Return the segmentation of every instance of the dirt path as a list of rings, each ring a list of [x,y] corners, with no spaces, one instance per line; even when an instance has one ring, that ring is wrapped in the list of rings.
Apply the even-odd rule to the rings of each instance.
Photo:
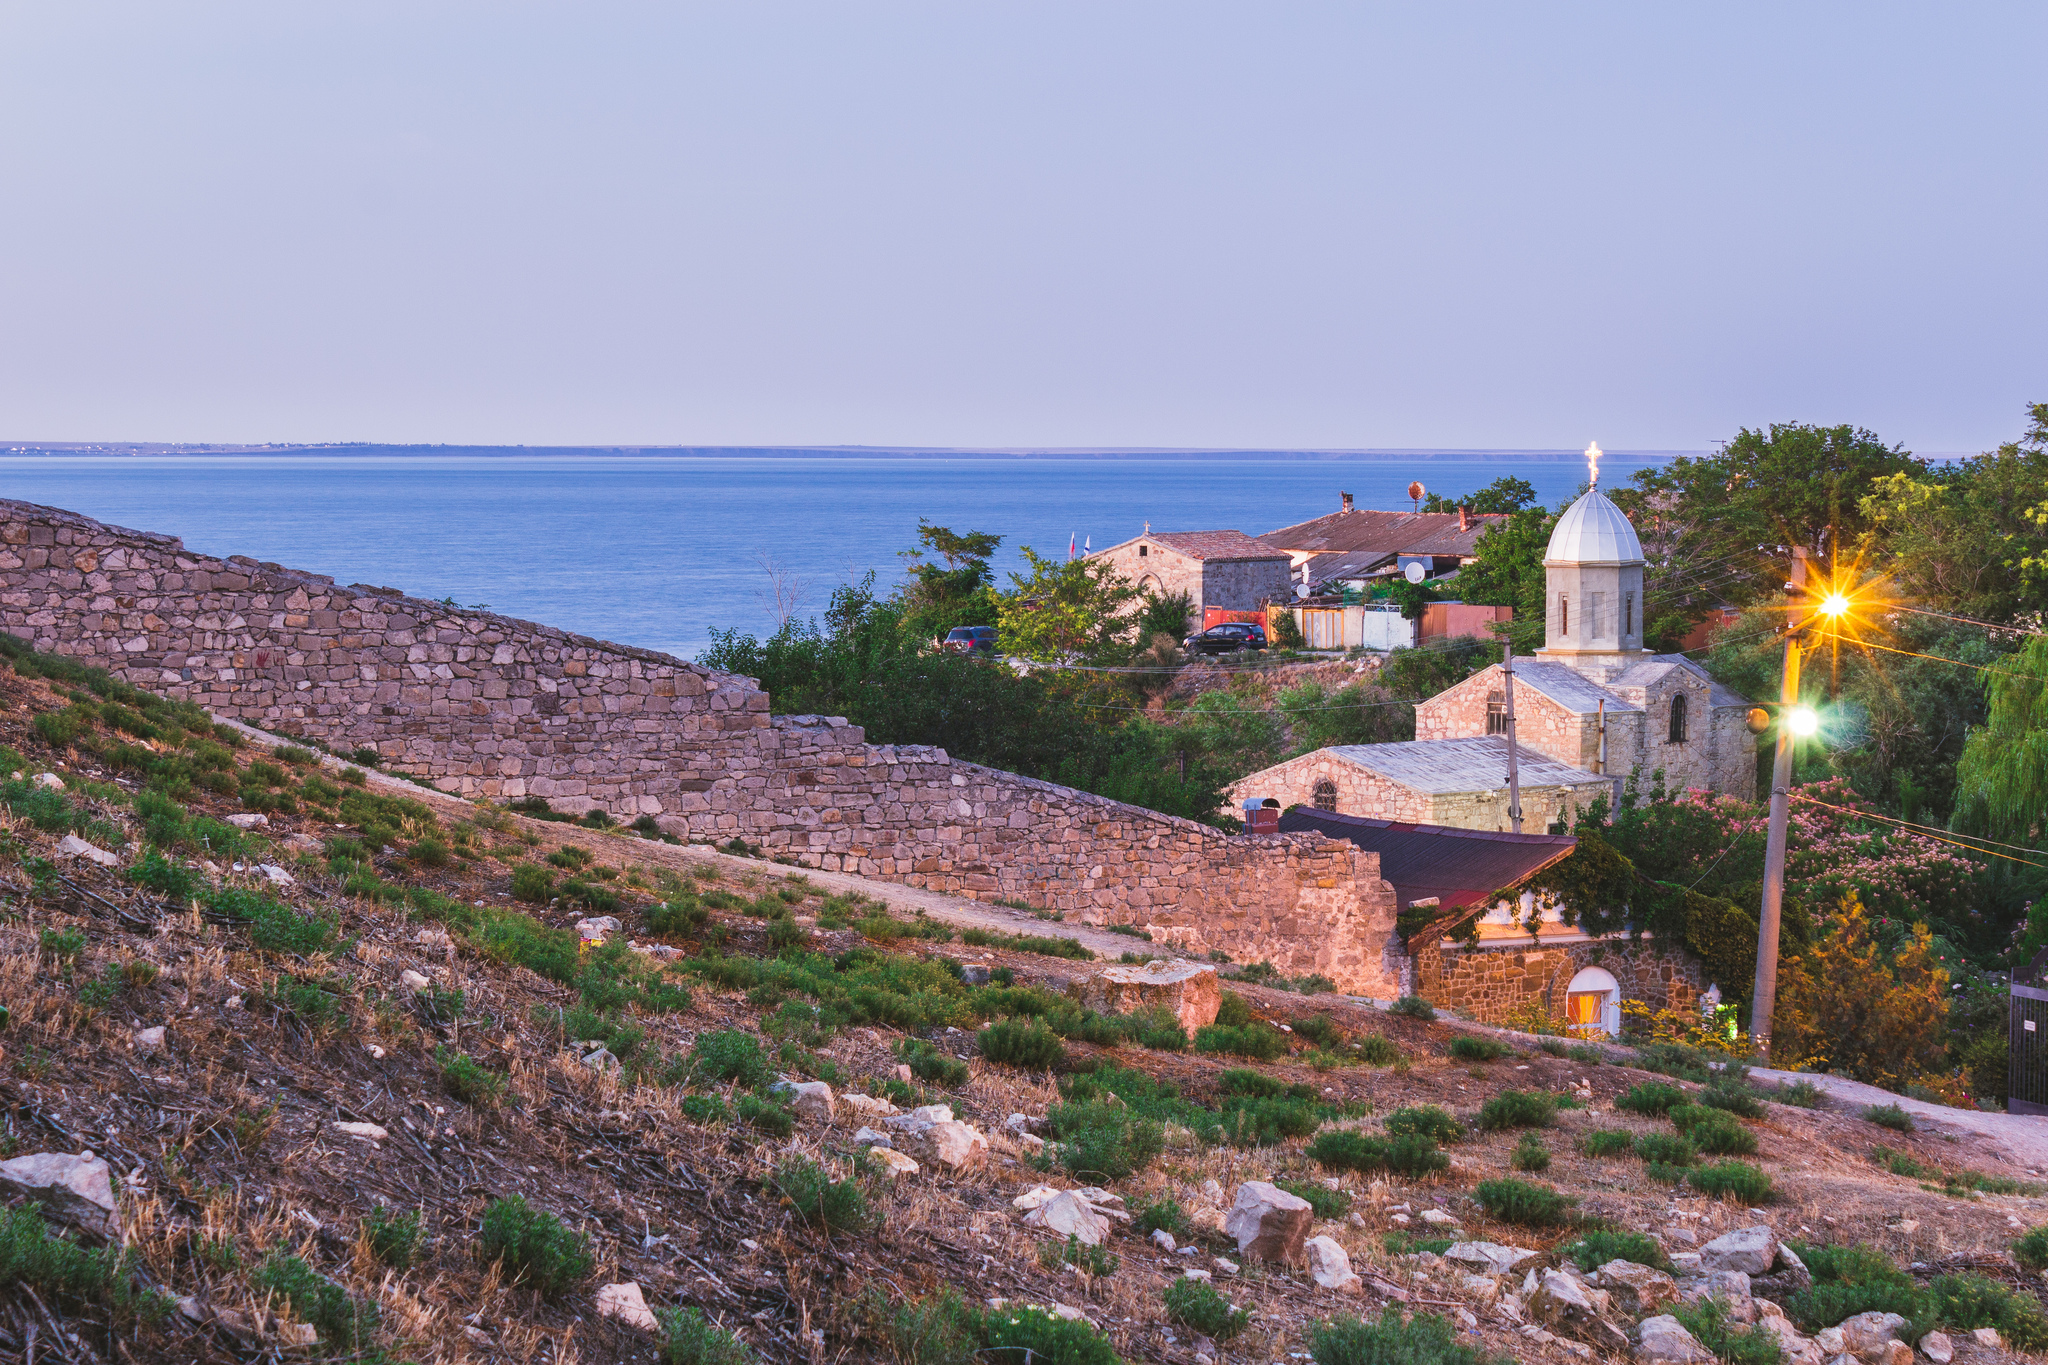
[[[1843,1104],[1857,1109],[1895,1104],[1913,1116],[1919,1125],[1940,1133],[1968,1133],[1992,1139],[2010,1152],[2014,1161],[2032,1175],[2048,1170],[2048,1118],[1959,1109],[1912,1099],[1842,1077],[1751,1068],[1750,1076],[1786,1085],[1804,1080]]]

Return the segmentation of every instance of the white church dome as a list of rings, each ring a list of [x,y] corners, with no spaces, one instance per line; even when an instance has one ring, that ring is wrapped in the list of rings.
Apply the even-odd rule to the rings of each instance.
[[[1546,562],[1638,564],[1643,562],[1642,548],[1635,530],[1625,515],[1596,486],[1577,500],[1561,515],[1548,544]]]

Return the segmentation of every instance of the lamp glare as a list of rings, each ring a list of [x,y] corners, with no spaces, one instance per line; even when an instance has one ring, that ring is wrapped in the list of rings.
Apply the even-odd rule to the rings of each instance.
[[[1803,705],[1790,709],[1785,720],[1792,734],[1801,738],[1813,736],[1819,728],[1819,716],[1810,708]]]
[[[1819,605],[1821,613],[1830,617],[1839,617],[1849,610],[1850,604],[1847,598],[1836,591],[1827,595]]]

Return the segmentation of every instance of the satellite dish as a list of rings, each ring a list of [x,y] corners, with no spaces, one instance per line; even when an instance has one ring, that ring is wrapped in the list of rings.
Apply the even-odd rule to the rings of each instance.
[[[1425,569],[1419,561],[1408,563],[1404,571],[1407,581],[1414,584],[1420,584],[1426,575]]]

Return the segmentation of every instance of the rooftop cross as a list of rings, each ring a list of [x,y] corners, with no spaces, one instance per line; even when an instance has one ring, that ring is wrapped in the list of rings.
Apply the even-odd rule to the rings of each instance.
[[[1585,453],[1588,460],[1592,485],[1597,486],[1599,474],[1598,463],[1603,452],[1595,441],[1588,446]]]

